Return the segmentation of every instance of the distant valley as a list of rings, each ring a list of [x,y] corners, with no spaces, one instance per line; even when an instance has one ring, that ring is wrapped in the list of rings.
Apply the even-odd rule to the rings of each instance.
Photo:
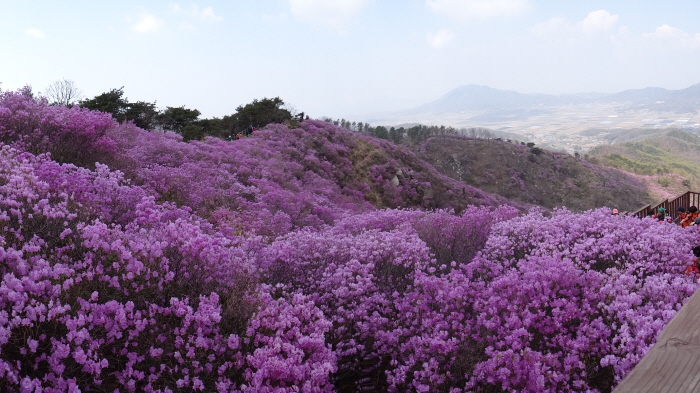
[[[460,86],[434,101],[415,108],[402,111],[369,115],[364,120],[370,124],[390,126],[418,123],[450,126],[458,128],[483,127],[512,134],[524,141],[530,141],[552,149],[569,152],[586,152],[595,146],[612,143],[610,136],[622,130],[656,130],[668,128],[680,128],[696,134],[700,132],[700,83],[681,90],[669,90],[662,88],[649,88],[628,90],[613,94],[597,93],[583,93],[562,95],[528,94],[476,85]]]

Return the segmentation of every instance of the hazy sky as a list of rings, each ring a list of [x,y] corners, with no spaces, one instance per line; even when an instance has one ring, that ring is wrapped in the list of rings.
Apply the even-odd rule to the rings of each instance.
[[[183,105],[200,110],[205,117],[231,115],[237,106],[258,98],[279,96],[289,104],[313,117],[327,116],[360,120],[364,113],[410,108],[433,100],[459,86],[471,83],[527,93],[615,92],[631,88],[658,87],[681,89],[700,82],[700,0],[561,1],[515,0],[241,0],[201,2],[143,1],[89,1],[0,1],[0,89],[11,91],[27,84],[42,92],[51,82],[64,78],[73,80],[89,98],[122,85],[129,100],[157,101],[159,107]]]

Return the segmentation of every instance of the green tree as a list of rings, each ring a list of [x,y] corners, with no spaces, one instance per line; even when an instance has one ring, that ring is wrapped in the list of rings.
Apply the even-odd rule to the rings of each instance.
[[[389,132],[386,127],[382,126],[377,126],[374,130],[373,136],[383,139],[390,139],[389,136]]]
[[[205,119],[201,119],[191,124],[198,126],[202,128],[203,136],[212,136],[224,139],[225,138],[230,135],[230,131],[228,129],[226,125],[226,117],[223,119],[217,118]],[[184,136],[184,127],[183,129],[183,138]]]
[[[196,122],[201,112],[195,109],[188,109],[183,106],[180,107],[167,107],[159,116],[159,122],[162,128],[180,133],[186,125]]]
[[[80,105],[89,109],[103,112],[110,113],[115,120],[122,122],[126,120],[126,114],[129,104],[127,100],[123,96],[124,94],[123,87],[116,89],[112,89],[108,92],[103,93],[91,99],[87,99],[80,102]]]
[[[401,144],[403,140],[406,131],[403,126],[397,129],[395,127],[391,127],[389,130],[389,138],[396,144]]]
[[[158,122],[159,111],[156,108],[156,104],[142,101],[139,101],[134,103],[129,103],[124,115],[126,120],[130,120],[134,122],[135,125],[143,129],[148,130],[154,129]]]
[[[204,128],[198,124],[188,124],[183,126],[181,130],[182,138],[183,136],[184,141],[195,140],[200,140],[204,138],[205,134]]]
[[[251,103],[236,108],[236,113],[225,119],[230,125],[231,130],[235,133],[242,132],[249,127],[263,127],[271,123],[281,123],[292,120],[292,115],[290,111],[284,108],[284,101],[278,97],[270,99],[264,97],[261,101],[256,99]]]
[[[117,122],[133,121],[136,126],[145,129],[154,129],[157,123],[158,113],[155,102],[151,103],[142,101],[131,103],[124,96],[123,87],[116,89],[112,89],[108,92],[103,93],[91,99],[87,99],[80,102],[80,106],[93,110],[110,113]]]

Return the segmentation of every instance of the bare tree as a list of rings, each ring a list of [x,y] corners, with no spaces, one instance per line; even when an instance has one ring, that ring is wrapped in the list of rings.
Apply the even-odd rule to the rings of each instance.
[[[494,139],[494,134],[489,129],[481,127],[474,127],[470,128],[463,128],[460,130],[460,134],[471,138],[480,139]]]
[[[82,91],[76,87],[75,82],[65,79],[56,81],[49,85],[45,91],[45,95],[51,105],[58,105],[71,106],[77,102],[85,98]]]

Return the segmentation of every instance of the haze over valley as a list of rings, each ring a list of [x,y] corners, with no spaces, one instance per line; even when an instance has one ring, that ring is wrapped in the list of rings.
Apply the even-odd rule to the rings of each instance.
[[[700,132],[700,84],[680,90],[669,90],[661,88],[649,88],[624,91],[616,94],[582,93],[565,95],[525,94],[475,85],[462,86],[451,91],[437,100],[415,108],[396,112],[389,112],[367,115],[364,120],[374,125],[397,126],[416,123],[442,125],[458,128],[482,127],[515,135],[520,140],[533,142],[570,153],[585,152],[598,145],[611,143],[611,136],[623,130],[658,130],[668,128],[680,128],[695,133]]]

